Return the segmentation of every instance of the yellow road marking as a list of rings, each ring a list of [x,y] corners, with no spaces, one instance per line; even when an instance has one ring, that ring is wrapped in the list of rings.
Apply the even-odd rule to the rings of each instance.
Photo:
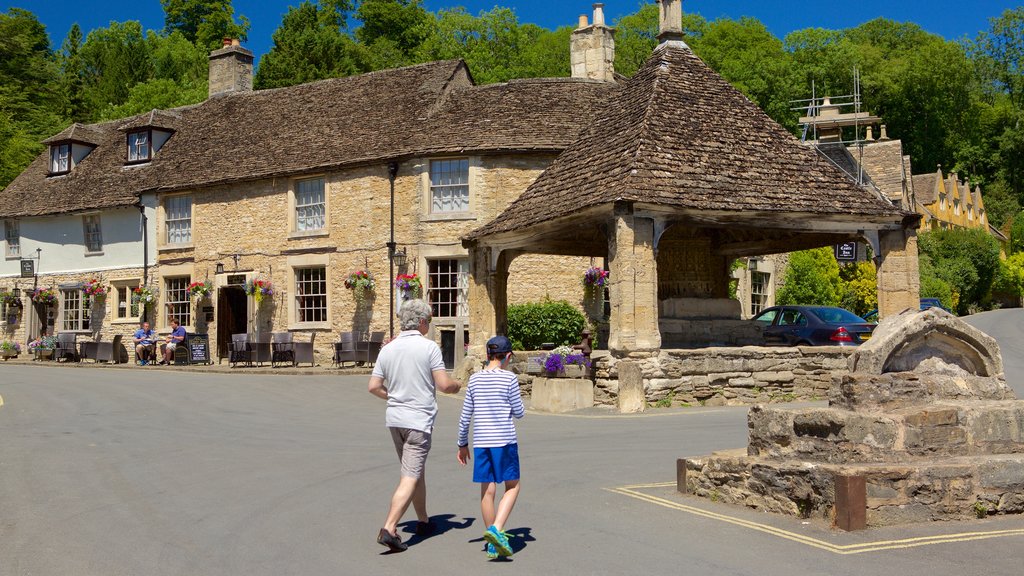
[[[639,489],[660,488],[675,486],[675,482],[665,482],[627,486],[616,488],[606,488],[606,490],[667,508],[681,511],[695,515],[732,524],[837,554],[846,555],[897,549],[904,549],[929,545],[971,541],[1010,536],[1024,536],[1024,529],[1016,529],[969,532],[883,541],[876,541],[857,544],[839,545],[771,526],[701,509],[640,492]]]
[[[0,407],[2,407],[4,403],[3,401],[3,397],[1,395],[0,398]]]

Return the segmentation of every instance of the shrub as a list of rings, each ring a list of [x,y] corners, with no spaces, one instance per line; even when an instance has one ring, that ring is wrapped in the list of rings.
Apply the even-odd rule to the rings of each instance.
[[[577,343],[586,325],[586,319],[580,311],[565,300],[555,301],[546,298],[544,301],[508,306],[508,336],[516,350],[535,350],[545,343],[553,343],[557,345],[571,345]]]
[[[819,248],[817,249],[795,252],[791,255],[784,282],[776,302],[781,305],[816,305],[835,306],[840,304],[842,280],[839,275],[839,267],[831,248]]]
[[[990,289],[999,272],[1000,256],[1000,248],[998,242],[986,232],[981,230],[938,230],[922,233],[919,237],[919,245],[920,253],[930,258],[935,276],[949,284],[957,296],[955,309],[960,314],[968,313],[972,306],[983,306],[988,303]]]

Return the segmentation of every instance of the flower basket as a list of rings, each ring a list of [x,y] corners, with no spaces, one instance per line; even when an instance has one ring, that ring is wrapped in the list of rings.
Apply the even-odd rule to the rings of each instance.
[[[412,298],[419,298],[422,292],[422,280],[414,273],[412,274],[399,274],[395,280],[395,288]]]
[[[273,296],[274,292],[271,281],[260,279],[251,279],[244,285],[244,290],[247,295],[252,296],[258,309],[265,298]]]
[[[609,272],[599,267],[593,266],[586,270],[583,277],[584,295],[587,300],[594,300],[601,296],[608,281]]]
[[[13,341],[5,340],[0,342],[0,355],[5,361],[9,358],[18,356],[21,351],[21,347],[20,343]]]
[[[31,298],[34,303],[51,305],[57,303],[57,295],[55,291],[51,289],[45,289],[41,288],[33,291]]]
[[[357,270],[350,273],[345,281],[345,287],[353,291],[353,295],[358,306],[364,304],[367,298],[372,296],[375,286],[375,282],[372,274],[364,270]]]
[[[194,299],[197,303],[210,295],[212,291],[211,287],[204,282],[191,282],[186,290],[190,299]]]
[[[153,304],[156,302],[157,294],[157,288],[146,286],[141,286],[134,289],[133,288],[132,299],[133,304],[141,304],[144,306]]]
[[[37,355],[45,356],[49,354],[41,354],[44,352],[52,353],[56,348],[56,337],[52,336],[45,336],[29,343],[28,348],[30,352],[38,353]]]
[[[95,299],[100,299],[106,296],[107,292],[107,288],[97,279],[92,279],[83,284],[82,290],[85,295],[92,297]]]
[[[548,377],[585,378],[590,378],[590,363],[586,356],[568,346],[563,345],[552,350],[543,360],[542,366]]]
[[[0,291],[0,302],[7,305],[9,307],[22,307],[22,301],[18,294],[14,292],[4,291]]]

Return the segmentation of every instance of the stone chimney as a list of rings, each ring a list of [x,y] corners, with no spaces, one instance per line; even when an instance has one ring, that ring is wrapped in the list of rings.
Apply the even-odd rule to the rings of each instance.
[[[669,41],[684,41],[684,36],[682,25],[682,0],[660,0],[659,23],[659,32],[657,39],[662,43]]]
[[[888,141],[889,139],[887,132],[886,124],[882,124],[881,127],[881,133],[880,140],[884,141]]]
[[[873,133],[873,127],[869,124],[866,128],[866,140],[868,141],[872,141],[874,140]]]
[[[593,24],[588,24],[586,15],[580,15],[579,26],[572,34],[570,40],[570,49],[572,78],[586,78],[610,82],[614,81],[614,60],[615,56],[614,37],[615,29],[606,25],[602,3],[594,3],[593,8]]]
[[[247,92],[252,90],[253,80],[253,53],[241,46],[237,39],[225,38],[223,47],[210,53],[209,60],[208,97],[239,92]]]

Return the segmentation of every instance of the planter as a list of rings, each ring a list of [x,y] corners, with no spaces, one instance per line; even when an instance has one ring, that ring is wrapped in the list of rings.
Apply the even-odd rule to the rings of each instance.
[[[546,378],[561,378],[584,379],[589,379],[591,376],[591,372],[590,368],[576,365],[571,365],[569,366],[565,366],[560,372],[554,372],[543,370],[543,367],[539,367],[537,373],[543,373]],[[529,368],[527,373],[530,373]]]
[[[0,358],[1,356],[4,361],[6,361],[10,358],[16,358],[18,355],[18,353],[11,351],[0,351]]]
[[[50,349],[38,349],[34,351],[35,357],[38,360],[42,360],[51,359],[53,356],[54,350]]]

